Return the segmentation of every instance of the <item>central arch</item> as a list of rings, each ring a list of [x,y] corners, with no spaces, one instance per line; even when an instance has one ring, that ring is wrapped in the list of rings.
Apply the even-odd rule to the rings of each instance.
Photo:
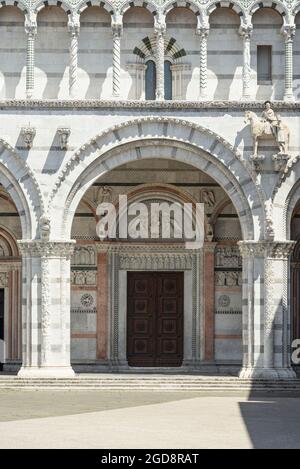
[[[253,181],[251,172],[237,150],[223,138],[210,130],[196,124],[178,119],[152,117],[138,119],[120,124],[104,131],[96,136],[77,150],[61,172],[49,200],[49,210],[52,214],[51,219],[53,224],[51,232],[54,239],[69,239],[73,217],[77,207],[84,194],[94,182],[106,172],[126,163],[139,159],[159,158],[176,160],[190,165],[202,171],[214,179],[225,191],[233,203],[238,214],[242,229],[243,239],[248,240],[264,239],[264,214],[263,210],[264,202],[258,188]]]

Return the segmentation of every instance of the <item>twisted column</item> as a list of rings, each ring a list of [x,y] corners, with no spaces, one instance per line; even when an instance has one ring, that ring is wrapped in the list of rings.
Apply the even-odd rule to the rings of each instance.
[[[251,39],[253,28],[252,24],[247,23],[243,23],[240,28],[239,32],[243,40],[243,75],[242,73],[243,88],[242,99],[248,100],[251,99],[251,69],[250,65],[251,55],[250,51]]]
[[[34,73],[35,51],[35,36],[37,32],[37,28],[36,17],[32,12],[30,15],[26,15],[25,20],[25,31],[27,35],[26,63],[26,99],[32,99],[34,92]]]
[[[71,98],[77,97],[77,93],[78,85],[77,87],[78,57],[78,42],[80,27],[80,21],[79,23],[80,18],[78,14],[73,13],[73,14],[69,16],[68,26],[68,30],[70,35],[70,47],[69,51],[70,55],[69,72],[69,94]]]
[[[295,25],[284,25],[282,29],[282,33],[285,39],[285,85],[284,100],[290,101],[294,101],[293,88],[293,41],[295,34]]]
[[[209,30],[209,25],[204,25],[206,26],[201,26],[197,29],[197,33],[200,39],[200,99],[206,99],[207,97],[207,41]]]
[[[156,99],[160,101],[164,100],[164,38],[166,30],[165,17],[160,14],[155,17],[155,24],[154,29],[156,41],[156,52],[155,56],[156,60]]]
[[[118,15],[112,18],[112,23],[113,45],[113,78],[112,82],[113,93],[113,97],[118,98],[120,95],[120,85],[121,63],[121,37],[123,32],[122,15]]]

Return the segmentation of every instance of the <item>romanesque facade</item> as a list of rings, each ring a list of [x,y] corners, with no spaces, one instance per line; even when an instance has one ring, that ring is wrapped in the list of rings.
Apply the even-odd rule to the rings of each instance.
[[[293,346],[300,337],[300,3],[296,0],[267,1],[237,0],[145,1],[3,0],[0,10],[0,358],[5,370],[17,371],[20,377],[65,377],[87,371],[237,373],[243,378],[294,378]],[[167,202],[204,204],[205,239],[202,248],[190,249],[179,239],[99,239],[96,228],[99,218],[98,203],[111,201],[117,208],[120,194],[137,203]]]

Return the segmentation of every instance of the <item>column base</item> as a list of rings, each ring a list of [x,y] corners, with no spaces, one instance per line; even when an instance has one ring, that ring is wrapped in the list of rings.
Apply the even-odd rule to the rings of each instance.
[[[60,367],[52,366],[54,367],[48,366],[43,367],[21,367],[17,375],[20,378],[71,378],[75,377],[75,373],[71,366],[64,366]]]
[[[244,379],[268,379],[273,380],[294,379],[296,378],[296,374],[292,368],[268,368],[256,367],[252,368],[250,367],[242,368],[239,374],[239,378]]]
[[[284,101],[293,102],[295,101],[295,98],[293,94],[285,94],[283,98]]]

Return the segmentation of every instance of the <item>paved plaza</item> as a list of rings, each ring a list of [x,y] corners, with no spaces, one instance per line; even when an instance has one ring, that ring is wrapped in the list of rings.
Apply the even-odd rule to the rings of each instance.
[[[32,391],[24,390],[14,391],[2,390],[0,394],[0,448],[185,448],[300,448],[300,407],[294,398],[251,398],[232,396],[213,397],[195,393],[124,392],[84,391]]]

